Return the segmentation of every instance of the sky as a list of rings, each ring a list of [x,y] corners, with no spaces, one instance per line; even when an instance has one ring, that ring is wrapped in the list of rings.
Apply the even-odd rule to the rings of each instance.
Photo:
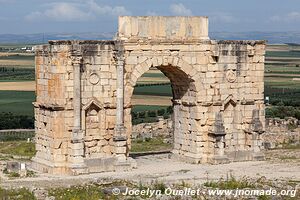
[[[173,16],[209,16],[209,28],[211,32],[238,32],[261,31],[279,32],[290,31],[300,31],[300,0],[180,0],[87,0],[62,0],[58,1],[54,0],[0,0],[0,34],[20,34],[43,33],[53,33],[90,32],[101,33],[116,32],[118,16],[123,15],[141,16],[150,15]]]

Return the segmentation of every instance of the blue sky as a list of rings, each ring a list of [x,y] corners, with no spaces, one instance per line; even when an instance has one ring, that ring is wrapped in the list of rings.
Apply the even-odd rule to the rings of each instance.
[[[63,33],[76,32],[115,32],[117,29],[117,15],[164,15],[168,16],[177,15],[182,15],[209,16],[210,31],[223,31],[236,32],[259,31],[300,31],[300,0],[198,0],[129,0],[62,0],[58,1],[42,0],[0,0],[0,34],[7,33],[21,34],[26,33],[44,33],[59,32]]]

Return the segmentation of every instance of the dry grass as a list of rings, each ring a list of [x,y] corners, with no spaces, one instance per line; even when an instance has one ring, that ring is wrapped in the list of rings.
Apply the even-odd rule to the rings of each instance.
[[[34,67],[34,61],[26,60],[0,60],[0,66],[15,67],[13,66],[24,67],[32,68],[33,65]]]
[[[35,55],[32,53],[16,53],[4,52],[0,52],[0,58],[1,56],[0,62],[0,66],[7,67],[19,67],[34,68],[34,58],[30,59],[8,59],[11,56],[23,56],[23,58],[26,58],[26,56],[30,56],[31,57]],[[5,57],[8,57],[7,60]]]
[[[171,98],[172,100],[172,97],[162,96],[156,96],[138,95],[133,95],[131,103],[133,104],[131,105],[155,105],[168,106],[172,105]]]
[[[5,52],[0,52],[0,56],[12,56],[16,55],[25,56],[34,56],[34,53],[19,53]]]
[[[140,78],[139,78],[138,82],[139,84],[148,83],[168,83],[171,81],[167,78],[163,77],[142,77]]]
[[[279,44],[275,45],[267,45],[266,47],[266,51],[289,51],[290,49],[288,45],[282,44]]]
[[[33,81],[26,81],[22,82],[0,82],[0,90],[4,90],[8,91],[6,90],[21,91],[35,91],[35,82]]]

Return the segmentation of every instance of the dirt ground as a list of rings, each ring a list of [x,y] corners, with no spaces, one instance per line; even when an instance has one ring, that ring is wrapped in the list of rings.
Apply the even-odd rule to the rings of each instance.
[[[164,106],[168,106],[172,105],[172,100],[171,102],[172,97],[162,96],[138,95],[133,95],[132,100],[132,105],[155,105]]]
[[[259,161],[237,162],[226,164],[215,165],[203,164],[190,164],[182,162],[169,158],[169,154],[153,155],[143,156],[136,158],[138,168],[127,172],[110,172],[76,176],[58,176],[46,174],[37,174],[37,177],[13,179],[11,180],[2,176],[1,179],[1,187],[7,188],[28,187],[38,187],[49,188],[83,184],[91,182],[100,182],[112,180],[126,180],[136,182],[149,183],[154,180],[170,183],[174,183],[184,181],[190,184],[202,184],[208,181],[217,180],[224,178],[231,174],[236,178],[241,178],[245,177],[254,178],[259,178],[264,177],[269,180],[282,181],[280,180],[289,181],[300,182],[300,149],[292,149],[290,150],[272,150],[265,153],[266,157],[266,161]]]
[[[22,91],[35,91],[35,82],[33,81],[26,81],[22,82],[0,82],[0,90],[5,90]]]

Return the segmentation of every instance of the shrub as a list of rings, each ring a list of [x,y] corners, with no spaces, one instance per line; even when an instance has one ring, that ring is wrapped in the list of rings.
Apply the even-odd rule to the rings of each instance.
[[[300,111],[299,107],[286,106],[282,106],[280,103],[281,106],[274,106],[270,108],[266,108],[266,117],[270,118],[274,118],[277,117],[283,119],[286,117],[294,117],[298,119],[300,119]]]
[[[173,112],[173,107],[171,106],[170,105],[167,109],[167,113],[170,114],[174,113]]]
[[[157,112],[155,111],[148,111],[148,117],[157,117]]]
[[[26,129],[30,129],[34,128],[34,118],[29,116],[19,115],[15,115],[9,112],[10,113],[5,112],[1,112],[3,113],[0,113],[0,130],[3,129],[17,129],[21,128]]]
[[[164,109],[159,109],[157,113],[158,113],[158,116],[163,116],[165,114],[166,110]]]
[[[138,113],[138,118],[145,118],[146,117],[146,113],[143,111]]]
[[[162,117],[165,119],[169,119],[170,117],[171,116],[166,114]]]
[[[138,118],[138,114],[135,112],[131,112],[132,119],[137,119]]]

